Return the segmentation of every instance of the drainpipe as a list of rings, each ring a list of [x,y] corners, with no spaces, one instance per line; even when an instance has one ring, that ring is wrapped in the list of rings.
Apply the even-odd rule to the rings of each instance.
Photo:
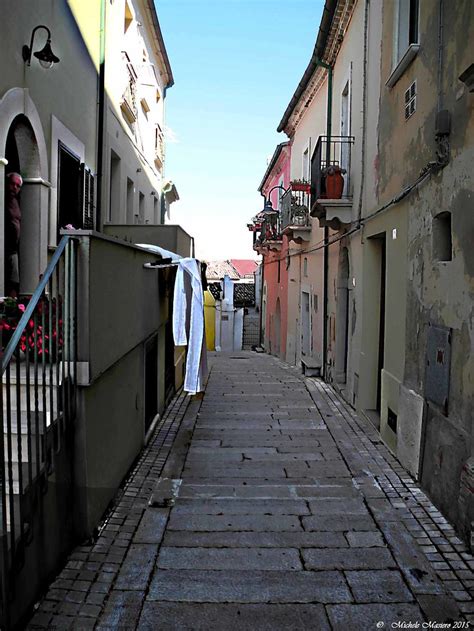
[[[262,326],[263,320],[263,300],[264,278],[265,261],[265,257],[262,253],[261,274],[261,283],[260,306],[260,321],[259,340],[259,344],[263,349],[263,330]],[[260,192],[264,200],[264,205],[266,201],[265,194],[261,190]]]
[[[104,128],[105,106],[105,29],[106,7],[106,0],[101,0],[100,13],[100,42],[99,65],[98,107],[97,160],[96,215],[95,227],[97,231],[101,231],[102,217],[103,162],[104,146]]]
[[[326,380],[327,372],[327,347],[328,339],[327,330],[328,308],[328,288],[329,266],[328,240],[329,236],[329,229],[325,225],[324,232],[323,265],[323,340],[322,357],[323,379]],[[326,165],[330,164],[330,146],[332,131],[332,103],[333,81],[333,67],[325,63],[318,59],[315,63],[327,70],[328,76],[327,114],[326,131],[327,138],[326,151]]]
[[[363,72],[363,101],[362,122],[361,167],[361,178],[358,207],[358,213],[357,218],[359,227],[361,222],[365,180],[366,145],[367,123],[367,84],[368,52],[368,28],[369,6],[370,0],[366,0],[365,6],[364,29],[364,49]]]

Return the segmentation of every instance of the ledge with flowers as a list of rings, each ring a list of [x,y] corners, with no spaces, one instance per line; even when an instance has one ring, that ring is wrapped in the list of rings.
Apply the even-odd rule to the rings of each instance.
[[[61,299],[44,296],[37,304],[33,316],[29,319],[20,339],[19,348],[22,354],[29,353],[30,357],[36,356],[55,361],[60,350],[63,346],[63,325]],[[17,328],[31,298],[30,296],[16,298],[8,297],[0,298],[0,345],[3,353]]]

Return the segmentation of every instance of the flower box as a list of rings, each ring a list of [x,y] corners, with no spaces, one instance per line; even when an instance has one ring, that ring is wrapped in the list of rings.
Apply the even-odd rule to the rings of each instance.
[[[310,193],[311,189],[311,187],[310,183],[296,180],[290,183],[292,192],[293,191],[298,192]]]

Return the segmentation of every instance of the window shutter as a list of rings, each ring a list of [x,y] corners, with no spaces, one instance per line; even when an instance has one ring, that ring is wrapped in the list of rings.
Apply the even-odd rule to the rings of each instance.
[[[86,230],[94,230],[94,214],[95,209],[94,198],[95,189],[94,182],[94,177],[90,169],[85,164],[81,164],[82,178],[81,177],[82,185],[82,221],[83,225],[82,228]]]

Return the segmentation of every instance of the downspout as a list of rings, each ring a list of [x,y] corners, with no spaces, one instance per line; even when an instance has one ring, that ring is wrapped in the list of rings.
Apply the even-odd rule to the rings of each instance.
[[[259,342],[259,346],[263,348],[263,330],[262,326],[263,320],[263,298],[264,280],[265,258],[264,254],[262,254],[261,275],[261,282],[260,305],[260,321]],[[265,194],[261,190],[260,192],[264,200],[264,205],[266,201]]]
[[[100,11],[100,41],[99,64],[98,108],[97,159],[96,215],[95,225],[96,231],[101,231],[102,227],[102,199],[104,140],[105,95],[105,28],[106,6],[106,0],[101,0]]]
[[[329,228],[325,225],[324,232],[323,265],[323,340],[322,357],[323,379],[326,380],[327,374],[327,349],[328,335],[327,330],[328,308],[328,289],[329,267],[328,238],[329,240]],[[332,102],[333,80],[333,67],[317,59],[317,64],[327,70],[328,76],[327,116],[326,131],[327,131],[326,156],[326,165],[330,164],[330,147],[332,131]]]
[[[359,196],[357,220],[359,227],[361,222],[363,201],[364,192],[365,176],[366,148],[367,120],[367,77],[368,55],[368,26],[369,6],[370,0],[366,0],[365,5],[364,32],[364,49],[363,72],[363,107],[362,116],[363,120],[362,125],[361,167],[361,180]]]

